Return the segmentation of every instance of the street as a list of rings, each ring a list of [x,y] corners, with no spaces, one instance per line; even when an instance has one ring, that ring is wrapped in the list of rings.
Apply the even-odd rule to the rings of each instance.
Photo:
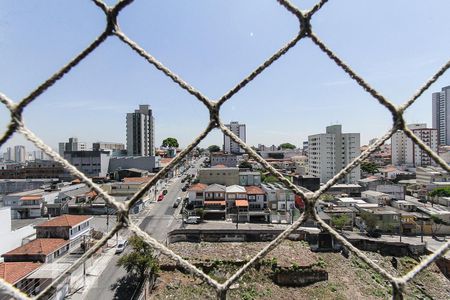
[[[177,208],[173,208],[173,204],[178,196],[179,198],[185,193],[180,190],[185,183],[181,183],[181,177],[175,177],[170,180],[166,186],[167,193],[162,201],[150,203],[144,210],[139,227],[153,237],[162,243],[164,243],[168,232],[180,226],[181,222],[175,218],[174,213],[179,210],[181,205]],[[83,299],[93,300],[106,299],[129,299],[133,294],[135,290],[135,285],[127,281],[127,272],[122,268],[116,266],[118,260],[122,254],[116,255],[109,261],[108,265],[93,286],[89,290]],[[196,174],[199,166],[202,160],[194,163],[186,174]],[[127,248],[124,253],[126,253],[131,249]],[[161,187],[160,191],[164,190]]]

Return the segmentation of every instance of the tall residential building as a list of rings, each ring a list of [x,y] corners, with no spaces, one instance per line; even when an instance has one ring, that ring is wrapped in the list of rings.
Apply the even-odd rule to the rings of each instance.
[[[22,163],[26,161],[27,155],[25,150],[25,146],[21,145],[18,145],[14,146],[14,160],[17,162]]]
[[[15,161],[14,152],[11,147],[7,147],[7,149],[3,156],[5,162],[6,161]]]
[[[67,143],[65,142],[61,142],[58,144],[59,152],[60,155],[63,156],[65,151],[87,151],[87,146],[85,142],[79,142],[77,137],[70,137]]]
[[[419,146],[415,145],[411,139],[407,137],[403,131],[397,131],[392,137],[391,143],[392,149],[392,164],[397,166],[404,165],[417,167],[422,166],[435,165],[435,162],[429,157],[427,153],[421,150]],[[427,128],[427,124],[410,124],[406,126],[420,139],[436,153],[438,149],[438,130],[433,128]]]
[[[228,136],[224,134],[224,139],[223,150],[225,153],[229,153],[238,154],[244,153],[244,150],[235,142]],[[244,124],[239,124],[239,122],[230,122],[230,124],[225,124],[226,127],[232,132],[239,137],[242,141],[246,142],[246,125]]]
[[[432,94],[432,128],[437,129],[438,139],[438,143],[441,145],[450,145],[450,86],[445,86],[447,87],[443,87],[441,92],[437,92]]]
[[[139,109],[138,109],[133,113],[127,113],[126,119],[127,141],[127,152],[129,156],[155,156],[154,133],[154,118],[152,114],[152,111],[149,107],[149,105],[139,105]]]
[[[329,180],[360,154],[360,133],[342,133],[342,125],[333,125],[326,127],[326,133],[312,135],[308,137],[308,161],[309,175],[320,178],[320,182],[324,183]],[[346,183],[356,183],[360,178],[360,167],[356,166],[341,182]]]

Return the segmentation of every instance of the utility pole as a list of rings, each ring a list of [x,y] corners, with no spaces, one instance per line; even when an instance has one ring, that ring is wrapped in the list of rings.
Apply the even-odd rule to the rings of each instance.
[[[239,208],[240,207],[236,206],[237,212],[237,216],[236,229],[238,229],[239,219]]]
[[[402,226],[401,217],[401,213],[399,213],[399,237],[401,243],[402,241]]]

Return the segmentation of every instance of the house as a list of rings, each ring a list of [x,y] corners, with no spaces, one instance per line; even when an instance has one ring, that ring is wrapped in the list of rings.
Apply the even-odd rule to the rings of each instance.
[[[369,190],[367,191],[363,191],[361,194],[361,198],[367,202],[370,203],[374,203],[380,205],[388,205],[390,201],[390,196],[387,194],[375,191]]]
[[[371,208],[366,208],[360,209],[360,216],[364,221],[364,214],[367,213],[368,218],[373,218],[375,227],[383,231],[383,232],[398,233],[400,226],[400,213],[389,207],[375,207]],[[358,204],[356,207],[358,208]]]
[[[347,216],[347,222],[343,225],[342,229],[349,230],[353,230],[354,223],[356,212],[355,214],[355,209],[354,209],[347,207],[339,207],[331,205],[332,206],[326,207],[328,208],[323,208],[323,212],[329,216],[330,218],[330,225],[333,226],[333,220],[340,217],[344,215]]]
[[[359,199],[352,198],[346,197],[338,197],[337,199],[336,197],[336,202],[337,206],[344,207],[354,207],[359,204],[366,204],[367,202],[363,200]]]
[[[16,248],[2,255],[5,262],[32,262],[51,263],[57,258],[68,252],[70,243],[69,241],[61,238],[38,238],[22,246]]]
[[[386,185],[379,185],[374,189],[372,190],[376,190],[378,192],[384,193],[389,195],[392,200],[405,200],[406,188],[406,186],[402,185],[390,185],[384,184]]]
[[[27,277],[36,271],[42,264],[38,262],[2,262],[0,265],[0,278],[1,278],[23,292],[28,295],[36,295],[35,286],[35,281],[32,279],[28,279]],[[0,299],[9,299],[8,295],[0,293]]]
[[[276,183],[270,183],[268,184],[262,184],[262,188],[267,196],[267,200],[269,208],[273,211],[279,211],[286,212],[291,210],[295,208],[295,194],[289,189],[280,184]]]
[[[416,211],[416,205],[408,201],[402,200],[398,200],[396,201],[392,201],[391,203],[392,207],[405,211],[412,212],[412,211]]]
[[[193,205],[195,207],[203,207],[204,203],[204,192],[208,185],[201,183],[197,183],[193,185],[187,190],[188,196],[188,203]]]
[[[226,188],[226,201],[227,213],[228,217],[234,221],[238,220],[240,222],[249,222],[249,217],[248,213],[249,209],[249,203],[247,197],[247,192],[245,188],[241,186],[237,185],[232,185],[227,187]]]
[[[257,186],[245,186],[245,190],[246,190],[249,207],[248,206],[249,221],[258,220],[266,221],[267,223],[270,214],[267,203],[264,190]]]
[[[70,249],[72,249],[82,242],[84,238],[90,234],[92,229],[90,225],[90,221],[94,218],[90,216],[80,215],[63,215],[58,217],[57,217],[39,224],[35,226],[37,238],[58,238],[70,241]]]
[[[345,194],[350,197],[360,197],[363,189],[359,184],[334,184],[334,185],[330,187],[327,193],[334,195],[340,195]]]
[[[224,185],[216,184],[211,184],[205,188],[203,192],[204,196],[204,200],[203,204],[204,208],[204,217],[211,219],[224,219],[226,212],[226,189],[227,189]]]

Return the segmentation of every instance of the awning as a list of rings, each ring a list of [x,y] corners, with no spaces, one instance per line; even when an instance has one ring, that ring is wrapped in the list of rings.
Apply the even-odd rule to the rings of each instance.
[[[204,204],[207,205],[221,205],[225,206],[226,202],[224,201],[204,201]]]
[[[248,207],[248,200],[236,200],[235,202],[237,207]]]
[[[38,196],[35,195],[31,196],[24,196],[20,198],[20,201],[29,201],[42,200],[42,196]]]

